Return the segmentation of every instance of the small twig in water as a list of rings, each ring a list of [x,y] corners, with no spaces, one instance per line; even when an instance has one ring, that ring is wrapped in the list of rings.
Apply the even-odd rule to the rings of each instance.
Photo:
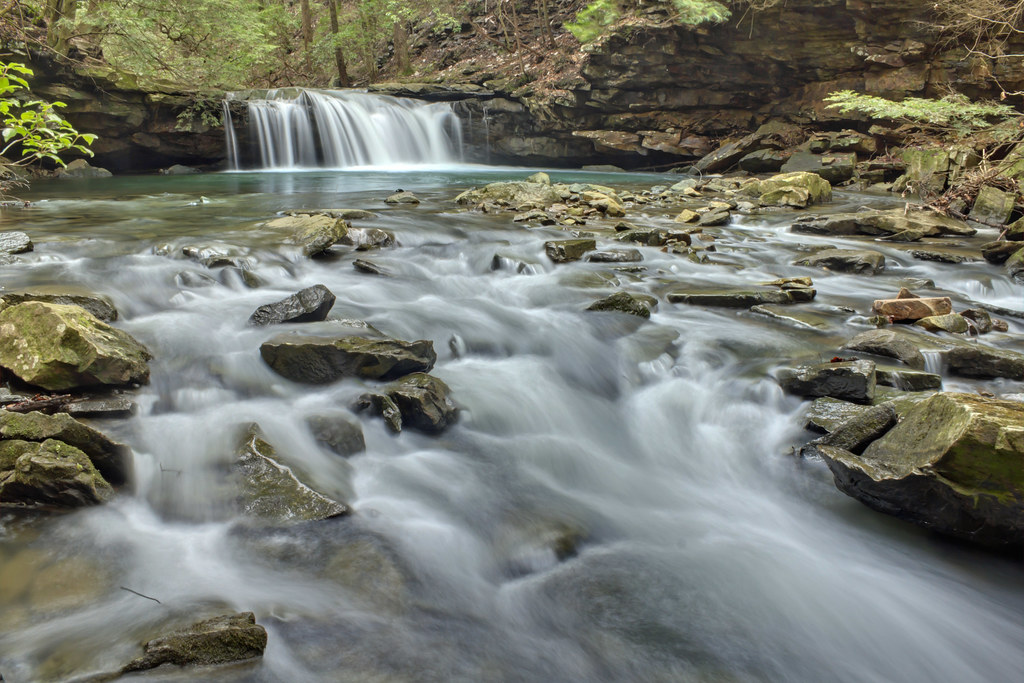
[[[158,465],[161,473],[170,472],[175,473],[179,475],[182,474],[182,471],[177,469],[165,468],[162,463]]]
[[[157,599],[150,596],[145,595],[141,593],[126,587],[120,586],[119,588],[126,591],[141,597],[155,602],[159,604],[162,604],[160,600]]]

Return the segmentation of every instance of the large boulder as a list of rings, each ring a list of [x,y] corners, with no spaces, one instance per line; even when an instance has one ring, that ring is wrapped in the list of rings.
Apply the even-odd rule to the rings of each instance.
[[[55,174],[57,178],[68,179],[102,178],[109,177],[113,175],[109,170],[103,168],[91,166],[85,159],[76,159],[67,164],[66,166],[58,169]]]
[[[94,466],[111,485],[119,486],[128,482],[132,473],[132,452],[128,446],[116,442],[100,432],[64,413],[49,415],[37,412],[23,414],[0,409],[0,440],[17,440],[40,443],[52,439],[65,443],[84,452]]]
[[[814,173],[834,185],[850,180],[854,174],[857,161],[856,154],[852,153],[837,153],[821,155],[801,151],[792,155],[781,168],[782,173],[803,172]]]
[[[873,275],[883,270],[885,266],[885,258],[883,254],[874,250],[858,249],[824,249],[796,261],[794,265],[822,268],[834,271]]]
[[[239,483],[238,503],[243,513],[255,519],[274,524],[321,520],[349,514],[350,510],[347,506],[329,498],[300,481],[293,468],[282,463],[274,448],[264,438],[259,429],[254,426],[249,429],[243,438],[235,468]]]
[[[144,643],[144,655],[123,666],[122,673],[150,670],[165,664],[180,666],[207,666],[242,661],[262,656],[267,644],[267,631],[256,623],[252,611],[238,614],[220,616],[197,622],[183,629],[177,630]]]
[[[845,448],[823,447],[818,449],[834,474],[837,487],[876,510],[897,516],[936,531],[996,548],[1021,548],[1024,538],[1024,404],[982,397],[974,394],[941,393],[925,399],[912,408],[897,425],[867,447],[860,456]]]
[[[78,507],[103,503],[113,495],[112,487],[95,468],[87,455],[79,449],[54,439],[49,439],[40,443],[21,440],[11,439],[0,441],[0,506],[9,505],[21,507],[53,506],[62,507]]]
[[[398,432],[405,426],[428,433],[439,433],[456,421],[458,412],[450,397],[450,389],[442,380],[424,373],[415,373],[384,387],[381,391],[364,394],[359,399],[357,405],[360,409],[369,409],[383,416],[391,430]]]
[[[519,208],[525,205],[531,205],[535,208],[543,208],[562,201],[561,193],[557,187],[541,182],[532,182],[517,181],[513,182],[499,182],[487,184],[483,188],[468,190],[458,195],[455,200],[458,204],[473,205],[491,203]]]
[[[289,322],[308,322],[321,321],[325,319],[336,299],[335,295],[325,286],[319,284],[304,289],[277,302],[260,306],[249,318],[249,325],[265,325]]]
[[[348,225],[344,219],[338,218],[323,214],[291,214],[266,222],[266,227],[275,230],[290,233],[286,241],[300,247],[304,255],[311,257],[323,254],[347,235]]]
[[[260,350],[262,358],[278,374],[294,381],[315,384],[328,383],[347,376],[368,379],[395,379],[414,372],[427,372],[433,367],[437,357],[430,340],[409,342],[392,339],[376,339],[354,336],[336,338],[281,335],[264,343]]]
[[[128,334],[101,321],[80,307],[40,302],[25,302],[0,311],[0,365],[25,382],[52,391],[61,391],[101,385],[121,385],[147,382],[149,377],[147,361],[153,357],[144,346]]]
[[[761,203],[770,205],[781,204],[796,206],[803,206],[831,201],[832,189],[828,181],[813,173],[807,172],[782,173],[766,179],[749,181],[740,187],[740,193],[747,196],[760,198]]]

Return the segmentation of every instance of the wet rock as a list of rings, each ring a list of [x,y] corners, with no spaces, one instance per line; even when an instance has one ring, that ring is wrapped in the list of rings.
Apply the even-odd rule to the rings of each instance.
[[[945,332],[953,334],[965,334],[969,331],[967,319],[956,313],[950,313],[944,315],[928,316],[917,320],[914,325],[925,329],[931,332]]]
[[[963,222],[928,211],[906,211],[902,209],[884,210],[863,209],[855,212],[842,213],[825,216],[810,216],[797,218],[791,227],[792,231],[801,233],[838,236],[862,234],[878,237],[908,232],[917,233],[921,236],[940,236],[944,235],[973,236],[977,231]]]
[[[0,364],[27,383],[50,390],[59,391],[101,385],[122,385],[132,383],[147,383],[149,376],[148,360],[152,357],[146,348],[127,333],[112,327],[79,307],[39,302],[25,302],[0,311]]]
[[[100,320],[106,322],[115,322],[118,318],[118,312],[110,299],[104,296],[67,293],[59,293],[24,291],[17,292],[7,292],[0,296],[0,311],[18,304],[33,301],[37,301],[64,305],[77,306],[86,310]]]
[[[442,380],[424,373],[415,373],[386,386],[378,393],[368,393],[361,396],[356,406],[362,410],[370,409],[384,417],[392,430],[397,432],[406,427],[429,433],[439,433],[456,421],[458,411],[450,396],[450,389]],[[397,408],[398,415],[393,414]]]
[[[844,349],[856,352],[868,353],[879,356],[894,358],[915,369],[923,369],[925,365],[925,360],[917,344],[908,336],[898,331],[886,329],[864,331],[857,335],[849,342],[843,346]]]
[[[708,227],[724,225],[728,224],[731,219],[731,215],[729,211],[719,209],[706,212],[701,215],[698,221],[698,225],[702,227]]]
[[[519,274],[534,274],[537,270],[535,265],[510,257],[504,256],[500,254],[494,254],[491,261],[490,268],[492,271],[503,270],[512,270]]]
[[[358,271],[363,273],[387,277],[390,277],[390,272],[381,266],[371,261],[362,259],[357,259],[353,261],[353,267]]]
[[[717,149],[701,158],[692,168],[696,173],[714,173],[727,170],[748,154],[763,147],[762,136],[755,133],[734,141],[725,143]]]
[[[65,443],[84,452],[90,461],[109,483],[119,486],[128,482],[132,474],[133,459],[131,449],[127,446],[116,442],[100,432],[64,413],[49,415],[37,412],[23,414],[0,410],[0,439],[41,442],[52,439]]]
[[[186,628],[172,632],[144,643],[144,655],[130,662],[122,669],[122,673],[150,670],[165,664],[180,666],[208,666],[242,661],[262,656],[267,644],[267,633],[264,627],[257,625],[252,612],[220,616],[197,622]]]
[[[875,397],[875,365],[872,361],[862,360],[826,363],[786,369],[779,373],[778,380],[784,391],[805,397],[821,397],[826,396],[861,403],[870,403]]]
[[[128,418],[136,413],[136,404],[128,398],[120,397],[82,400],[71,403],[66,406],[67,413],[72,417],[95,418]]]
[[[982,334],[987,334],[993,330],[993,320],[988,311],[980,308],[970,308],[961,312],[962,316],[969,321],[973,333]]]
[[[543,225],[553,225],[558,221],[545,211],[540,209],[536,209],[518,214],[513,217],[513,222],[523,222],[536,221]]]
[[[693,224],[698,222],[701,218],[701,214],[695,211],[688,209],[683,209],[674,219],[675,222],[687,224]]]
[[[294,470],[281,462],[275,450],[263,437],[258,428],[254,426],[245,433],[234,468],[239,482],[238,504],[243,513],[256,519],[274,524],[322,520],[349,514],[350,510],[347,506],[327,497],[300,481]]]
[[[750,312],[768,317],[785,323],[792,326],[822,331],[830,330],[831,324],[827,317],[814,311],[804,310],[799,307],[764,305],[758,305],[750,308]]]
[[[954,264],[974,261],[974,259],[968,256],[947,252],[928,250],[912,250],[908,252],[914,259],[927,261]]]
[[[319,210],[293,211],[286,212],[288,216],[305,215],[321,215],[337,219],[342,219],[348,221],[370,219],[376,217],[376,214],[370,211],[359,209],[317,209]]]
[[[684,303],[696,305],[742,308],[765,304],[790,304],[811,301],[816,294],[816,290],[804,288],[788,290],[784,290],[772,288],[725,288],[717,290],[670,292],[665,296],[670,303]]]
[[[620,263],[639,262],[644,259],[640,251],[636,249],[612,249],[610,250],[592,252],[587,254],[584,260],[590,262],[613,263]]]
[[[876,367],[876,385],[887,386],[910,392],[937,390],[942,388],[942,379],[940,375],[918,370],[909,370],[904,368],[890,367]]]
[[[834,475],[837,488],[875,509],[907,520],[938,532],[995,548],[1020,548],[1024,534],[1024,446],[1019,434],[1024,433],[1024,404],[981,397],[973,394],[939,393],[922,401],[909,411],[901,422],[867,447],[861,456],[839,448],[820,449]]]
[[[967,219],[987,225],[1003,225],[1007,223],[1014,208],[1016,195],[991,186],[982,186]]]
[[[981,252],[984,259],[989,262],[997,265],[1005,263],[1012,255],[1024,249],[1024,241],[995,241],[986,243],[981,246]]]
[[[580,201],[608,216],[613,217],[620,217],[625,216],[625,208],[615,194],[591,191],[580,193]]]
[[[1005,378],[1024,381],[1024,354],[974,343],[965,343],[954,346],[946,352],[945,359],[951,372],[960,376],[986,378]]]
[[[260,350],[263,360],[278,374],[293,381],[316,384],[331,382],[346,376],[370,379],[394,379],[410,373],[430,371],[437,359],[431,341],[425,340],[410,342],[392,339],[375,339],[353,336],[336,338],[281,335],[264,343]]]
[[[313,415],[307,419],[307,423],[317,441],[324,445],[337,454],[346,457],[365,451],[366,446],[362,429],[360,425],[340,414]]]
[[[313,257],[323,254],[347,235],[349,225],[342,219],[320,214],[294,214],[281,217],[265,223],[267,228],[289,233],[288,243],[300,246],[304,255],[308,257]]]
[[[217,280],[204,273],[193,271],[181,271],[175,278],[176,284],[181,287],[194,288],[200,288],[218,285]]]
[[[542,172],[538,172],[533,174],[525,179],[525,182],[532,183],[537,183],[550,186],[552,184],[549,174]]]
[[[0,441],[0,505],[78,507],[103,503],[113,495],[113,489],[93,465],[88,456],[80,450],[60,441],[52,439],[45,440],[40,443],[11,439]]]
[[[388,204],[404,204],[415,205],[420,203],[420,200],[412,192],[406,191],[397,191],[383,200]]]
[[[794,262],[794,265],[823,268],[835,271],[862,274],[877,274],[885,268],[885,258],[882,253],[871,250],[839,249],[824,249]]]
[[[66,167],[57,169],[55,176],[60,179],[106,178],[114,175],[108,170],[103,168],[91,166],[85,159],[77,159],[68,163]]]
[[[1020,249],[1013,254],[1006,260],[1005,269],[1010,278],[1016,282],[1024,284],[1024,249]]]
[[[357,251],[365,251],[383,248],[390,248],[396,246],[397,241],[393,233],[377,228],[349,228],[345,236],[339,239],[339,243],[355,247]]]
[[[558,240],[545,242],[545,251],[550,260],[556,263],[564,263],[581,259],[585,253],[596,249],[596,241],[592,239],[574,239],[570,240]]]
[[[325,320],[336,299],[332,292],[324,285],[319,284],[304,289],[284,299],[274,303],[261,306],[249,317],[249,324],[260,326],[273,324],[311,322]]]
[[[929,298],[915,297],[878,300],[873,301],[872,311],[876,314],[890,318],[894,321],[913,321],[932,316],[943,316],[952,312],[951,300],[947,297],[933,297]]]
[[[188,245],[181,248],[181,253],[188,258],[201,264],[209,269],[224,268],[249,269],[251,263],[243,256],[237,253],[237,249],[216,245]]]
[[[822,457],[817,448],[822,446],[840,448],[855,454],[860,454],[873,442],[890,430],[898,421],[897,411],[890,402],[866,408],[845,419],[825,436],[811,442],[800,449],[801,457],[814,456]]]
[[[590,305],[587,309],[589,311],[602,311],[606,312],[611,311],[624,313],[644,318],[650,318],[651,312],[649,307],[643,302],[626,292],[620,291],[597,301]]]
[[[494,203],[507,206],[518,207],[529,204],[537,208],[544,208],[562,201],[561,193],[555,186],[547,185],[542,183],[517,181],[519,182],[501,182],[488,184],[482,188],[470,190],[462,193],[455,198],[456,203],[464,205],[476,205],[484,203]]]
[[[948,150],[940,148],[924,149],[907,148],[902,150],[901,154],[906,167],[906,181],[915,189],[926,189],[936,194],[941,194],[945,188],[950,171],[951,158]]]
[[[801,151],[792,155],[781,168],[782,173],[805,172],[814,173],[834,185],[850,180],[854,174],[857,161],[855,153],[839,153],[819,155],[808,152]]]
[[[750,181],[740,187],[740,194],[751,197],[757,197],[763,205],[775,205],[805,207],[809,205],[831,201],[832,189],[828,182],[816,174],[805,172],[794,172],[774,176],[766,179]]]
[[[0,232],[0,255],[11,255],[33,251],[34,247],[33,243],[30,238],[26,233],[17,231],[7,231],[5,232]]]

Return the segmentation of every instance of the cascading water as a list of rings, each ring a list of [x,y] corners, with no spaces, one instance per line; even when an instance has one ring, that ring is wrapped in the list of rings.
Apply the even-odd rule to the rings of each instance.
[[[324,167],[331,168],[417,164],[451,164],[460,160],[462,141],[460,121],[447,103],[428,103],[354,91],[268,91],[265,98],[248,100],[251,137],[258,150],[256,155],[258,168],[278,170]]]

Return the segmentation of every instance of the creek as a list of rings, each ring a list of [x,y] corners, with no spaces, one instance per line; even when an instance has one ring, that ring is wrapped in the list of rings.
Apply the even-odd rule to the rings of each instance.
[[[544,255],[543,241],[567,236],[557,228],[527,228],[505,216],[463,211],[451,201],[457,191],[493,180],[525,178],[532,170],[455,166],[228,173],[36,183],[24,196],[33,206],[4,212],[2,228],[28,231],[37,249],[2,269],[4,288],[74,287],[110,296],[121,313],[120,325],[152,350],[151,382],[134,393],[138,415],[95,424],[135,450],[136,485],[109,504],[50,518],[0,512],[0,671],[9,683],[60,680],[119,668],[169,616],[251,609],[270,634],[265,656],[255,663],[200,672],[162,669],[138,678],[178,681],[1010,681],[1024,671],[1024,577],[1019,563],[960,546],[868,509],[836,490],[823,463],[795,459],[791,448],[805,441],[801,400],[783,394],[771,376],[780,365],[830,357],[841,343],[864,329],[872,299],[895,295],[903,278],[932,278],[959,310],[971,300],[1020,309],[1020,290],[985,263],[946,264],[914,260],[896,244],[790,234],[793,212],[742,217],[716,229],[719,265],[701,264],[646,246],[640,273],[600,263],[552,264]],[[432,340],[440,358],[433,373],[449,384],[462,414],[442,436],[388,432],[382,421],[359,413],[367,450],[346,460],[315,442],[305,418],[328,411],[345,413],[369,383],[348,379],[326,386],[301,386],[278,377],[260,360],[259,345],[278,331],[246,325],[254,308],[320,282],[338,296],[329,320],[283,328],[329,334],[345,319],[363,320],[391,337]],[[278,528],[254,527],[226,512],[215,471],[243,427],[254,421],[316,489],[353,506],[353,516]],[[389,229],[401,244],[391,249],[308,260],[258,225],[281,211],[357,207],[377,215],[356,225]],[[818,290],[811,328],[749,313],[666,303],[662,295],[668,286],[757,283],[792,275],[811,275]],[[880,249],[889,261],[884,273],[870,278],[791,266],[809,247],[826,243]],[[583,310],[593,301],[621,288],[660,297],[650,321]],[[675,176],[549,171],[555,181],[599,183],[636,192],[674,182]],[[188,245],[218,247],[243,259],[261,285],[250,289],[237,271],[207,268],[179,254]],[[894,200],[839,191],[827,212],[897,204]],[[651,227],[672,227],[669,209],[633,207],[627,219]],[[391,206],[381,201],[398,187],[416,193],[422,204]],[[383,278],[354,270],[352,260],[367,257],[391,274]],[[983,385],[945,376],[946,389],[972,391]],[[987,382],[996,393],[1020,392],[1016,383]],[[524,268],[491,268],[495,254]],[[1020,335],[1022,321],[1009,318],[1011,335]],[[565,537],[576,553],[558,551]]]

